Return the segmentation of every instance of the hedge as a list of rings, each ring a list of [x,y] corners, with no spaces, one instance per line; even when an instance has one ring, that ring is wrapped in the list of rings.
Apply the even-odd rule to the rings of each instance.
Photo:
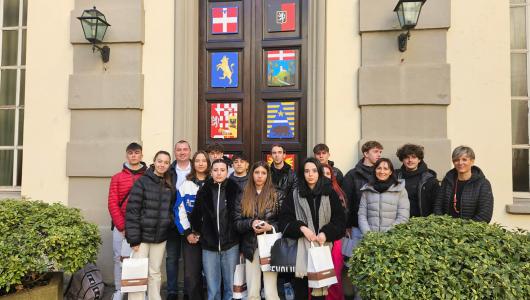
[[[63,271],[69,273],[73,273],[88,263],[96,260],[99,246],[101,242],[98,227],[85,221],[81,215],[79,209],[69,208],[61,204],[49,204],[38,201],[20,200],[1,200],[0,208],[0,295],[7,293],[15,289],[20,289],[29,287],[49,272],[56,271]]]
[[[408,223],[399,225],[386,233],[368,233],[354,251],[350,261],[351,267],[349,271],[350,277],[359,290],[363,299],[530,299],[530,235],[523,230],[510,231],[497,224],[490,225],[485,223],[453,218],[446,216],[431,216],[427,218],[412,218]]]

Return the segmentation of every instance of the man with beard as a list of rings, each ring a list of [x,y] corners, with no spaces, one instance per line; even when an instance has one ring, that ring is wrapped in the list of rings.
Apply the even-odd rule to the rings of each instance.
[[[410,203],[410,217],[424,217],[433,213],[433,208],[439,188],[439,184],[434,171],[430,169],[424,161],[424,149],[422,146],[413,144],[406,144],[397,150],[396,155],[403,164],[396,172],[398,179],[404,179]]]

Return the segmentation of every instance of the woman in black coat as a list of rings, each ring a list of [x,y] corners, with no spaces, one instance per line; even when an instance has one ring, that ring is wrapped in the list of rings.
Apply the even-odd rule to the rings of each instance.
[[[316,242],[322,245],[326,243],[331,246],[334,241],[343,238],[345,231],[345,213],[337,194],[333,189],[330,181],[323,174],[323,169],[319,161],[314,158],[307,158],[299,170],[299,184],[292,194],[288,195],[282,206],[280,216],[280,226],[283,230],[283,237],[298,239],[298,246],[296,262],[296,270],[294,282],[295,299],[308,299],[307,255],[310,242]],[[312,299],[323,299],[326,292],[324,289],[312,289]]]
[[[197,192],[195,204],[191,214],[191,225],[199,237],[202,249],[203,270],[207,281],[208,300],[232,300],[233,279],[236,265],[239,259],[239,236],[235,229],[234,220],[236,203],[240,195],[240,189],[236,182],[228,178],[228,163],[222,159],[217,159],[212,162],[211,169],[211,176]]]
[[[261,286],[261,277],[262,273],[257,241],[257,235],[278,230],[279,214],[280,205],[283,200],[282,193],[276,191],[272,182],[270,168],[268,164],[262,160],[253,164],[250,172],[249,180],[245,187],[241,200],[236,204],[235,223],[238,232],[242,234],[240,249],[246,259],[246,275],[248,294],[248,300],[261,300],[260,294]],[[265,291],[265,298],[268,300],[274,300],[279,299],[277,287],[277,273],[273,272],[263,272],[263,279]]]
[[[169,169],[171,158],[169,153],[165,151],[160,151],[155,155],[154,162],[141,178],[136,181],[131,189],[130,196],[126,209],[126,238],[133,250],[132,255],[136,258],[149,258],[149,269],[148,292],[150,299],[155,299],[160,297],[161,274],[160,269],[164,256],[167,237],[171,222],[171,216],[170,214],[172,203],[175,198],[175,194]],[[129,299],[144,299],[144,292],[138,293],[129,293]]]
[[[452,152],[452,157],[454,168],[449,171],[444,178],[434,206],[434,214],[439,215],[446,214],[456,218],[461,218],[468,219],[490,223],[492,217],[494,201],[490,182],[486,178],[480,168],[474,166],[475,155],[472,149],[466,146],[459,146]]]

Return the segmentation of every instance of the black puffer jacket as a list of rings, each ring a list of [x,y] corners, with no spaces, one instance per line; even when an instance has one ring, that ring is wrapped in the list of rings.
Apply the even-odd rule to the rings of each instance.
[[[417,173],[412,176],[417,177],[418,183],[415,191],[409,191],[409,182],[413,182],[406,176],[411,176],[411,174],[405,174],[406,172],[403,166],[395,171],[399,180],[404,178],[409,198],[417,197],[419,206],[419,210],[418,214],[413,214],[412,203],[411,204],[411,217],[419,217],[417,216],[425,217],[433,213],[433,208],[439,189],[439,184],[436,172],[428,168],[427,164],[421,160]],[[417,194],[413,196],[411,192],[415,192]]]
[[[492,217],[494,200],[490,183],[486,178],[480,168],[472,166],[472,176],[463,188],[461,199],[460,217],[464,219],[471,219],[477,221],[490,222]],[[454,168],[448,172],[443,180],[434,208],[434,214],[439,215],[446,214],[450,214],[453,204],[455,182],[457,179],[457,173]]]
[[[362,194],[361,188],[366,184],[371,181],[373,169],[373,167],[366,166],[362,163],[364,159],[361,159],[354,168],[349,171],[345,176],[343,181],[342,188],[346,195],[348,199],[348,210],[347,227],[358,227],[358,213],[360,201]]]
[[[324,178],[319,190],[310,190],[306,187],[301,187],[301,191],[297,187],[292,193],[298,193],[301,201],[304,197],[307,201],[311,211],[313,222],[313,228],[320,228],[318,216],[321,200],[321,196],[325,195],[329,196],[331,209],[331,215],[330,222],[322,226],[320,231],[325,233],[327,241],[334,241],[344,237],[346,218],[343,208],[337,194],[333,189],[329,179]],[[296,215],[293,194],[289,194],[286,198],[282,205],[280,212],[280,228],[283,232],[283,237],[297,239],[304,236],[300,229],[301,226],[308,226],[301,221],[296,219]]]
[[[280,169],[276,169],[272,163],[271,168],[272,181],[276,188],[278,190],[282,191],[285,195],[289,195],[292,191],[297,185],[297,176],[288,163],[284,162],[284,166]]]
[[[221,183],[216,183],[210,177],[197,192],[195,204],[192,212],[190,221],[192,228],[200,234],[200,241],[203,249],[211,251],[224,251],[229,249],[239,243],[239,236],[234,226],[235,206],[241,194],[239,187],[233,180],[227,179]]]
[[[235,225],[237,230],[241,235],[240,250],[249,261],[253,260],[255,250],[257,249],[257,237],[252,227],[253,220],[261,220],[265,221],[274,227],[277,232],[279,232],[278,221],[279,223],[279,211],[284,198],[283,192],[277,191],[277,202],[275,207],[271,209],[266,209],[263,215],[255,215],[252,217],[243,216],[242,214],[241,197],[236,204],[235,217]]]
[[[233,173],[228,177],[238,184],[239,187],[241,191],[243,191],[245,186],[247,183],[249,179],[249,174],[245,175],[247,176],[239,177],[234,174],[236,173]]]
[[[163,179],[154,174],[153,167],[150,167],[141,178],[136,181],[131,190],[129,200],[126,209],[126,222],[125,227],[127,240],[130,245],[135,246],[141,243],[159,243],[166,240],[171,221],[171,211],[172,203],[175,198],[175,192]]]

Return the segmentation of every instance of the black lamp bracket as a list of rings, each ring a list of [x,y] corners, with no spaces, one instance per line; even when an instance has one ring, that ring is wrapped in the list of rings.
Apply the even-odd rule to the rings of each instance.
[[[107,46],[105,46],[101,47],[95,44],[94,43],[92,49],[94,53],[96,51],[96,48],[101,54],[102,60],[105,64],[106,63],[109,61],[110,57],[110,48]]]
[[[407,42],[410,38],[410,30],[406,30],[408,31],[405,33],[401,33],[398,37],[398,47],[400,52],[405,52],[407,49]]]

